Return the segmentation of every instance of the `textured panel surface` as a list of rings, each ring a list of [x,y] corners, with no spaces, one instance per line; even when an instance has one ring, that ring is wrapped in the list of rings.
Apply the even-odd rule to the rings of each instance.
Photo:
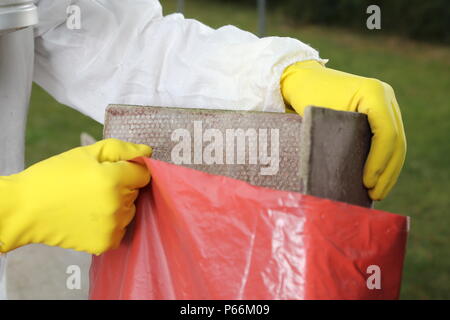
[[[271,113],[237,111],[221,111],[201,109],[189,109],[110,105],[106,111],[104,138],[116,138],[130,142],[147,144],[154,148],[153,159],[179,164],[209,173],[226,176],[246,181],[252,184],[282,190],[301,192],[302,188],[300,176],[300,135],[302,118],[295,114]],[[177,163],[171,153],[180,154],[177,148],[186,136],[190,141],[191,153],[184,163]],[[215,152],[209,152],[212,145],[220,145],[216,140],[217,134],[222,137],[222,146],[219,150],[217,159]],[[226,131],[231,129],[235,130],[242,130],[236,139],[229,139]],[[223,164],[210,162],[208,155],[212,155],[217,163],[222,159]],[[238,163],[238,153],[245,158],[243,163]],[[209,129],[215,129],[214,139],[207,136],[212,133]],[[245,138],[245,147],[239,144],[238,140]],[[235,153],[231,161],[226,162],[231,153]],[[224,154],[219,155],[222,149]],[[267,159],[272,158],[272,163]]]

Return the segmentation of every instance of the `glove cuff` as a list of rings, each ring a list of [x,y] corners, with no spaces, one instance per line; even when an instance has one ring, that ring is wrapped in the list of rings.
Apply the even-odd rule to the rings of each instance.
[[[311,60],[300,61],[292,64],[285,68],[282,74],[280,82],[281,91],[284,101],[286,105],[291,106],[293,102],[291,98],[292,95],[296,96],[298,89],[298,82],[299,72],[301,75],[301,71],[307,69],[318,69],[325,68],[325,61],[321,61],[313,59],[309,59]],[[304,81],[308,81],[308,79],[303,79]],[[291,80],[294,76],[295,80]]]

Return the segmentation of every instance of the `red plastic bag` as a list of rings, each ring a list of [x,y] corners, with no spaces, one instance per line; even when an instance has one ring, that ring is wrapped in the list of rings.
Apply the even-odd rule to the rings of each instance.
[[[119,248],[93,258],[90,277],[90,299],[398,299],[407,234],[407,217],[300,194],[256,187],[241,181],[221,176],[217,176],[151,159],[141,159],[152,172],[152,183],[141,192],[138,200],[136,217]]]

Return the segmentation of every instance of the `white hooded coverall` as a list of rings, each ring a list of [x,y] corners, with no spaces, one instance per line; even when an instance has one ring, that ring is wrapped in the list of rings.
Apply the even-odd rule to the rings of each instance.
[[[60,102],[78,110],[103,124],[105,108],[111,103],[173,107],[284,112],[285,108],[280,89],[280,78],[285,68],[295,62],[313,59],[324,62],[313,48],[295,39],[284,37],[271,37],[261,38],[232,26],[226,26],[215,30],[195,20],[184,18],[181,14],[163,15],[161,4],[156,0],[37,0],[39,23],[35,30],[35,59],[33,80]],[[68,27],[67,20],[72,11],[70,6],[77,6],[80,10],[80,30]]]

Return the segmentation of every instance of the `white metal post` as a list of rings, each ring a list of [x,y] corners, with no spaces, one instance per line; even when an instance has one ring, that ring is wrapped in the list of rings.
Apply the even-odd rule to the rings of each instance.
[[[266,33],[266,9],[267,5],[266,0],[257,0],[258,12],[258,34],[260,37],[264,37]]]
[[[184,13],[185,3],[185,1],[183,0],[178,0],[177,3],[177,12],[182,13]]]
[[[8,33],[0,37],[0,175],[8,175],[19,172],[24,169],[25,130],[32,80],[34,49],[33,29],[30,27],[19,31]],[[4,274],[0,274],[0,299],[6,299],[5,288],[5,282]],[[4,271],[6,262],[4,254],[0,258],[0,270]]]
[[[9,175],[23,170],[24,164],[24,148],[26,121],[32,80],[34,49],[33,31],[31,27],[18,31],[9,33],[0,37],[0,148],[0,175]]]

